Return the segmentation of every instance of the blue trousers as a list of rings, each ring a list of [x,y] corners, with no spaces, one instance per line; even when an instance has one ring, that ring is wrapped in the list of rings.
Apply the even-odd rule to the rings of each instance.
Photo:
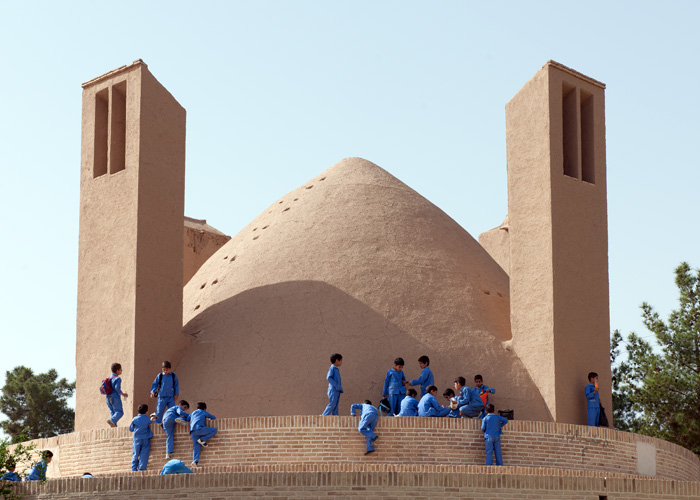
[[[600,407],[587,407],[587,426],[594,426],[599,427],[600,411]]]
[[[199,439],[206,442],[215,435],[219,431],[215,428],[204,427],[190,432],[191,437],[193,442],[193,462],[198,463],[200,458],[201,446],[197,441]]]
[[[163,397],[159,396],[157,399],[157,404],[156,411],[157,417],[154,423],[162,423],[162,419],[163,415],[167,409],[175,405],[175,401],[173,396]]]
[[[341,393],[329,387],[328,392],[329,403],[322,414],[323,415],[338,415],[339,398]]]
[[[482,404],[477,405],[469,406],[471,405],[465,405],[459,408],[459,412],[463,415],[470,418],[477,417],[479,416],[483,408]]]
[[[162,423],[162,426],[165,432],[166,436],[166,453],[171,454],[174,452],[174,434],[175,424],[176,424],[175,420],[170,420],[172,421]]]
[[[121,398],[119,395],[113,393],[106,396],[106,400],[110,413],[110,418],[115,425],[122,418],[123,414],[123,410]]]
[[[496,466],[502,466],[503,464],[501,452],[500,440],[500,436],[496,436],[494,437],[485,437],[486,465],[493,465],[493,459],[495,454],[496,462]]]
[[[363,434],[366,438],[366,447],[367,451],[373,451],[374,447],[372,441],[378,437],[373,431],[377,424],[378,420],[378,414],[372,414],[362,418],[359,424],[358,431]]]
[[[138,439],[134,438],[132,447],[133,453],[131,465],[131,470],[134,471],[147,469],[150,451],[150,438],[144,438]]]
[[[390,415],[396,415],[400,412],[400,408],[401,402],[404,398],[406,394],[389,394],[387,398],[389,401],[391,409]]]

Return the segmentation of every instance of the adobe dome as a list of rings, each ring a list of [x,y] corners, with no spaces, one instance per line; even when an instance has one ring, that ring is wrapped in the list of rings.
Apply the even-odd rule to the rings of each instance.
[[[497,408],[515,407],[517,419],[551,420],[539,391],[510,346],[509,277],[479,244],[448,215],[380,167],[360,158],[347,158],[277,201],[214,254],[184,287],[184,333],[193,339],[175,367],[181,380],[181,396],[189,400],[206,401],[212,413],[223,416],[320,414],[327,403],[325,377],[331,353],[340,352],[344,357],[341,373],[345,393],[341,397],[341,414],[347,413],[350,404],[368,398],[377,404],[386,372],[396,356],[404,357],[407,380],[419,377],[418,356],[428,354],[440,393],[458,375],[466,376],[469,385],[476,372],[484,375],[485,383],[498,389],[492,399]]]

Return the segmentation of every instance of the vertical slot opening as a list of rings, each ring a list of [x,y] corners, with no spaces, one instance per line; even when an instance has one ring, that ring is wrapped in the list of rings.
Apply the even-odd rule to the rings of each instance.
[[[95,94],[95,123],[94,138],[93,179],[107,173],[108,133],[108,109],[109,89],[105,88]]]
[[[111,174],[125,169],[126,126],[126,80],[116,84],[112,88],[112,99],[111,104],[110,127],[109,169]]]
[[[562,115],[564,175],[579,179],[578,129],[578,108],[576,100],[576,88],[569,84],[563,81],[562,90]]]
[[[580,91],[581,135],[581,160],[582,180],[594,184],[595,182],[594,127],[594,100],[593,95],[582,90]]]

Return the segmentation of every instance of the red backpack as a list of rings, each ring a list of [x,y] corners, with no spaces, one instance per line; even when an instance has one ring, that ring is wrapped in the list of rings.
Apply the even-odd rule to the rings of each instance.
[[[111,382],[114,377],[115,376],[110,376],[102,381],[102,382],[99,389],[101,394],[106,395],[108,395],[115,391],[114,390],[112,386],[112,382]]]

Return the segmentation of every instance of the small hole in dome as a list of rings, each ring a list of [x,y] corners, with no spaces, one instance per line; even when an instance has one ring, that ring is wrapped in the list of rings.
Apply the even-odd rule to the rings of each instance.
[[[312,188],[313,186],[314,185],[310,185],[304,188],[307,189],[307,190]]]
[[[265,226],[262,227],[263,230],[269,227],[269,225],[267,225]]]
[[[273,211],[269,211],[268,214],[271,214],[272,212]]]
[[[258,228],[257,227],[252,230],[255,231],[258,229]]]
[[[200,305],[198,305],[193,309],[196,310],[200,308]]]
[[[503,295],[499,292],[497,292],[497,294],[499,297],[503,297]]]
[[[226,256],[225,255],[224,260],[227,260],[228,258],[228,256]]]
[[[253,239],[253,240],[257,240],[259,238],[259,234],[257,237],[256,235]]]
[[[282,204],[283,203],[283,199],[282,201],[279,201],[278,204]]]
[[[205,288],[206,284],[207,283],[205,283],[201,285],[200,288],[201,289]]]
[[[292,201],[298,201],[299,198],[296,198]]]
[[[236,256],[235,255],[231,258],[230,263],[232,263],[236,260]]]
[[[323,181],[326,179],[326,178],[327,177],[323,177],[318,180]]]
[[[213,285],[218,283],[218,279],[217,279],[213,281],[212,284]]]
[[[289,207],[286,208],[282,211],[285,212],[289,210],[291,208]]]
[[[482,290],[483,293],[487,295],[490,295],[491,292],[487,290]]]

